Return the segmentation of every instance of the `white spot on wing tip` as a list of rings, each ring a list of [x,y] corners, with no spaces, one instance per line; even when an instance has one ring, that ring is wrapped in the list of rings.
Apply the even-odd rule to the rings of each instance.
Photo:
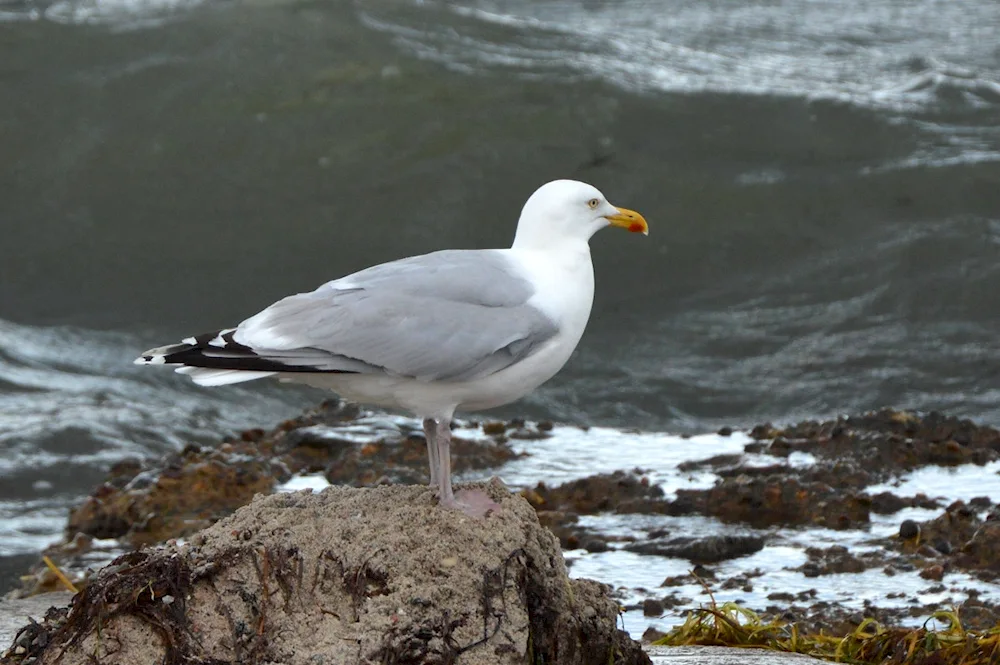
[[[226,347],[228,343],[223,339],[223,335],[234,332],[237,329],[233,328],[225,329],[220,331],[218,335],[209,342],[209,346],[210,345],[222,348]]]
[[[197,343],[195,338],[193,337],[187,337],[183,339],[182,338],[182,343],[187,344],[194,345]]]

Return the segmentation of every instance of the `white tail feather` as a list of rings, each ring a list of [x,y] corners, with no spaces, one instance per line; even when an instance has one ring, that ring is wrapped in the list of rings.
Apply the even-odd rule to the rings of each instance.
[[[277,372],[218,369],[183,366],[176,368],[176,372],[190,376],[194,383],[204,386],[219,386],[255,380],[275,375]]]

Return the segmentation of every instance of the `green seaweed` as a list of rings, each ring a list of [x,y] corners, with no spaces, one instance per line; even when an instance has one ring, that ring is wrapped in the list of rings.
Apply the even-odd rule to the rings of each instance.
[[[958,609],[935,612],[920,628],[886,627],[872,619],[865,619],[850,633],[840,636],[824,634],[802,634],[797,625],[776,619],[765,621],[759,614],[731,602],[718,605],[713,599],[709,605],[690,611],[683,625],[676,627],[654,644],[668,646],[719,646],[764,649],[802,654],[834,662],[856,665],[993,665],[1000,662],[1000,623],[986,631],[968,631],[962,625]],[[936,630],[926,627],[934,620],[945,627]]]

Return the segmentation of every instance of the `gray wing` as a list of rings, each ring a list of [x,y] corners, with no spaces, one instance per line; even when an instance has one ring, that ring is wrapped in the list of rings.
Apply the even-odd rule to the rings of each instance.
[[[376,266],[324,285],[312,292],[287,297],[240,324],[232,336],[237,343],[251,348],[257,356],[290,365],[316,367],[317,371],[381,372],[424,380],[468,380],[492,374],[525,358],[558,332],[557,324],[527,302],[535,290],[529,282],[512,271],[504,256],[496,252],[451,250]]]

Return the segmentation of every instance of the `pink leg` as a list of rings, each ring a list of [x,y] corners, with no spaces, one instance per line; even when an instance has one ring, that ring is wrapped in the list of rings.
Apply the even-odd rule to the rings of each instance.
[[[459,510],[472,517],[479,518],[484,518],[491,512],[497,512],[501,507],[496,503],[484,492],[480,490],[460,490],[456,495],[453,491],[451,480],[450,448],[451,436],[450,423],[438,422],[436,430],[437,462],[437,476],[439,484],[439,498],[441,506],[448,509]]]
[[[429,461],[430,475],[430,485],[439,485],[439,478],[438,474],[439,470],[438,449],[436,441],[437,433],[437,424],[435,420],[431,418],[425,418],[423,421],[423,428],[427,445]]]

